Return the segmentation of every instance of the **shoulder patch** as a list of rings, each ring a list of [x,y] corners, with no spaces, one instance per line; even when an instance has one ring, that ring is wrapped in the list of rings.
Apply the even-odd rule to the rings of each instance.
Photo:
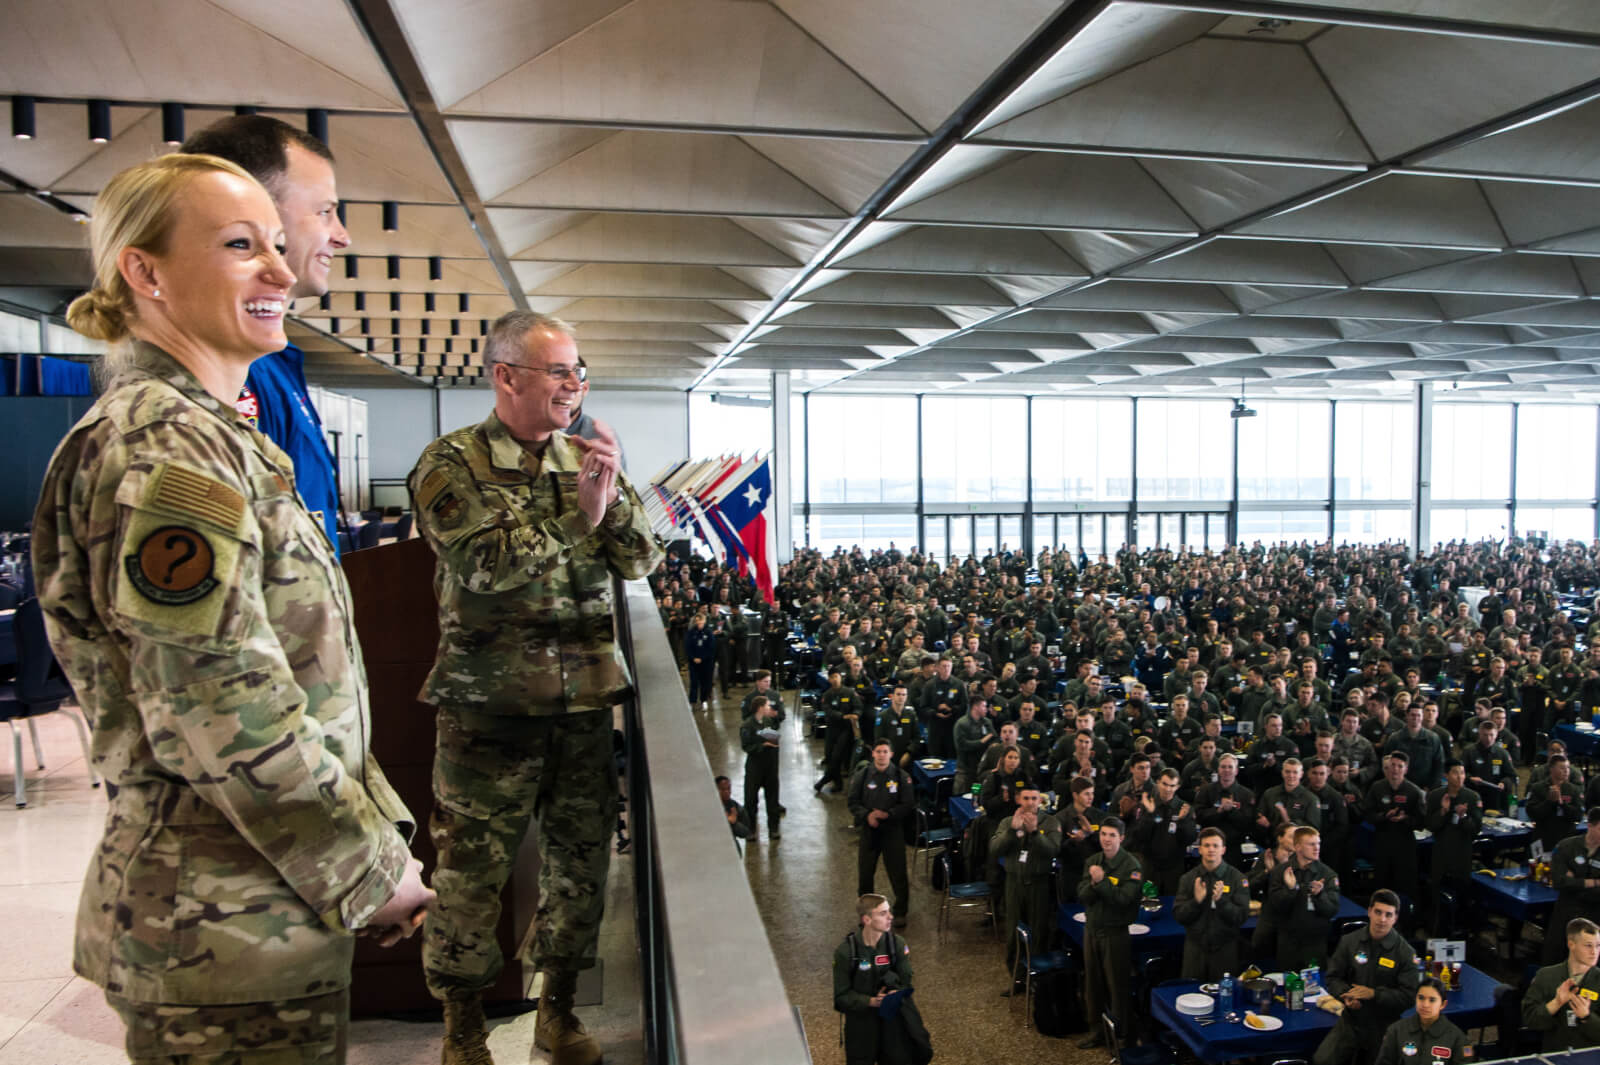
[[[245,498],[235,489],[182,466],[164,465],[157,469],[146,497],[149,502],[177,515],[189,516],[229,530],[236,530],[245,510]]]
[[[464,515],[464,502],[452,492],[446,492],[436,498],[429,510],[436,518],[441,529],[450,530],[460,525]]]
[[[419,509],[427,509],[445,488],[448,483],[448,476],[441,470],[435,469],[425,476],[418,488],[417,497],[417,505]]]
[[[168,606],[180,606],[198,601],[213,591],[219,583],[215,576],[216,553],[205,535],[193,528],[177,525],[166,525],[151,531],[125,559],[126,572],[134,588],[149,601]]]

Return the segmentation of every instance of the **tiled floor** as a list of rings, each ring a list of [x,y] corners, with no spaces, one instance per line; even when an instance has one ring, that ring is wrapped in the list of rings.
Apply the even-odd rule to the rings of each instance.
[[[124,1062],[121,1023],[105,1004],[100,989],[74,975],[71,968],[72,927],[81,881],[104,818],[104,790],[91,788],[72,724],[58,713],[38,721],[48,769],[27,768],[28,806],[19,810],[13,801],[10,751],[0,752],[0,892],[7,903],[0,955],[0,1065],[111,1065]],[[578,1013],[606,1049],[607,1065],[636,1065],[643,1061],[635,942],[632,927],[632,861],[614,856],[600,950],[604,965],[604,1004]],[[433,1065],[438,1059],[441,1024],[364,1019],[353,1024],[349,1065]],[[546,1061],[548,1056],[532,1048],[534,1012],[492,1023],[490,1047],[500,1065]]]

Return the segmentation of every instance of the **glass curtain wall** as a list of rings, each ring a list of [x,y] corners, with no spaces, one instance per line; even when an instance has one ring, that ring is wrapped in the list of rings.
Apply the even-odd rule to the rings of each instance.
[[[1511,404],[1435,404],[1433,412],[1431,539],[1437,544],[1463,540],[1504,539],[1510,532],[1513,409]]]
[[[1375,402],[1340,400],[1333,405],[1335,438],[1333,505],[1334,540],[1340,542],[1367,544],[1407,540],[1410,534],[1411,472],[1414,459],[1414,413],[1410,402]]]
[[[1597,408],[1523,403],[1518,407],[1515,509],[1516,535],[1551,540],[1592,540],[1595,535],[1596,453]]]
[[[1307,539],[1362,543],[1405,540],[1409,534],[1415,412],[1408,400],[1256,400],[1257,417],[1233,421],[1225,399],[1043,397],[923,396],[919,437],[917,396],[814,396],[796,406],[791,434],[796,536],[821,549],[920,544],[946,559],[1028,541],[1035,552],[1047,545],[1094,557],[1115,552],[1135,532],[1140,544],[1217,550],[1226,546],[1231,512],[1239,542]],[[1434,403],[1431,538],[1435,543],[1517,534],[1553,539],[1593,539],[1596,525],[1598,408],[1591,404],[1440,402]],[[705,393],[689,397],[693,454],[752,453],[771,446],[771,408],[712,403]]]

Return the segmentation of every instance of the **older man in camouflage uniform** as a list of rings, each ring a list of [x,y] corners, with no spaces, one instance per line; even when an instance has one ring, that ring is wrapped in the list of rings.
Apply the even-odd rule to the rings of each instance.
[[[446,1004],[445,1065],[489,1063],[480,993],[494,981],[503,961],[495,936],[500,893],[534,814],[542,869],[532,963],[546,975],[535,1038],[557,1065],[591,1065],[601,1052],[571,1012],[577,971],[593,966],[617,803],[612,752],[612,707],[631,684],[614,638],[611,575],[642,578],[664,557],[637,496],[620,472],[614,439],[605,431],[592,443],[563,434],[582,396],[576,342],[559,319],[513,311],[494,324],[484,355],[495,391],[495,411],[482,423],[444,436],[426,449],[409,479],[418,527],[438,556],[435,584],[440,606],[440,653],[420,697],[439,708],[431,836],[439,852],[438,909],[425,930],[424,964],[429,990]]]

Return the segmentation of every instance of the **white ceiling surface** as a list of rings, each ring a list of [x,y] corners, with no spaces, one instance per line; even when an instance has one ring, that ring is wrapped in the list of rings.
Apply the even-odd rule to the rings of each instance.
[[[330,135],[360,267],[352,280],[337,266],[330,309],[302,306],[303,336],[332,333],[365,356],[319,341],[325,377],[374,373],[372,381],[477,382],[479,324],[520,303],[571,320],[599,387],[765,388],[770,370],[790,369],[800,390],[1161,394],[1394,395],[1425,379],[1489,395],[1600,395],[1600,5],[1576,0],[1304,0],[1317,21],[1282,21],[1282,7],[1236,2],[987,0],[387,0],[430,99],[409,95],[359,20],[385,0],[158,0],[16,0],[0,49],[0,94],[40,95],[37,140],[0,142],[0,171],[80,204],[115,170],[160,149],[160,101],[186,102],[191,131],[236,104],[256,104],[301,124],[306,106],[332,109]],[[0,194],[0,249],[70,247],[75,226],[31,197]],[[115,99],[112,143],[88,143],[82,97]],[[380,200],[400,201],[400,231],[381,231]],[[441,146],[412,117],[436,106]],[[444,280],[428,281],[426,257],[443,256]],[[460,159],[464,189],[435,158]],[[386,255],[403,256],[400,280],[386,277]]]

